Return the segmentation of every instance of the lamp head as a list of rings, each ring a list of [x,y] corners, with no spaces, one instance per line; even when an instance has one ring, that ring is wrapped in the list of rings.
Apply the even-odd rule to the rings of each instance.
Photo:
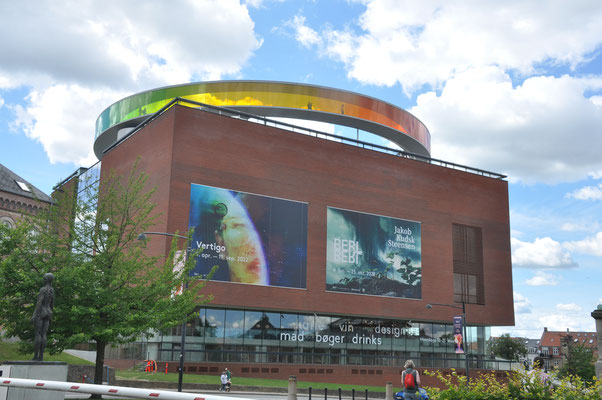
[[[137,240],[141,241],[145,241],[147,240],[147,236],[143,233],[140,233],[137,238]]]
[[[431,304],[427,304],[426,307],[426,309],[432,309],[432,305]]]

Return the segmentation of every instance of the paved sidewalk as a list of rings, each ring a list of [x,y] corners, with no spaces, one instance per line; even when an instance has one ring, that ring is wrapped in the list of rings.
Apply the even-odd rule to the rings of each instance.
[[[95,362],[96,360],[96,351],[88,351],[80,350],[68,349],[63,351],[66,353],[74,356],[91,362]]]
[[[250,392],[233,392],[225,393],[217,391],[190,392],[184,391],[189,393],[208,394],[219,396],[235,397],[259,400],[287,400],[287,393],[272,393]],[[80,394],[76,393],[66,392],[65,398],[70,400],[89,399],[90,396],[84,397]],[[103,396],[103,399],[123,399],[123,397],[109,396]],[[308,400],[307,395],[298,395],[298,400]],[[336,397],[331,397],[332,400],[338,400],[338,396]]]

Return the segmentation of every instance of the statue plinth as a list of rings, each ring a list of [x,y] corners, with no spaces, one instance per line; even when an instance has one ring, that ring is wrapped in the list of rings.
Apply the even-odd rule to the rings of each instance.
[[[68,366],[67,362],[49,362],[32,360],[30,361],[9,361],[3,362],[0,366],[0,377],[5,378],[35,379],[67,382]],[[0,388],[0,398],[5,398],[8,400],[63,400],[65,396],[65,392],[35,389],[29,389],[10,387]],[[2,397],[5,392],[7,397]],[[2,390],[6,390],[3,394]]]
[[[602,379],[602,304],[597,306],[597,309],[592,312],[591,315],[595,320],[597,336],[598,357],[595,363],[595,369],[597,380]]]

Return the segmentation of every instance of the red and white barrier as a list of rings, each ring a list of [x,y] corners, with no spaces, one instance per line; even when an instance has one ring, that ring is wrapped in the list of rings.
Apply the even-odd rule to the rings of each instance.
[[[231,397],[212,395],[207,395],[161,390],[135,388],[114,386],[54,381],[50,381],[31,379],[9,378],[0,378],[0,386],[13,387],[29,389],[36,389],[69,392],[76,392],[92,394],[108,395],[141,399],[187,400],[252,400],[236,397]]]

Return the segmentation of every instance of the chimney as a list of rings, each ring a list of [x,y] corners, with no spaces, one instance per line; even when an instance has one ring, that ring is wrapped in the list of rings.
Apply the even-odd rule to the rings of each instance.
[[[544,327],[544,332],[547,332],[548,330],[548,328],[546,327]]]

